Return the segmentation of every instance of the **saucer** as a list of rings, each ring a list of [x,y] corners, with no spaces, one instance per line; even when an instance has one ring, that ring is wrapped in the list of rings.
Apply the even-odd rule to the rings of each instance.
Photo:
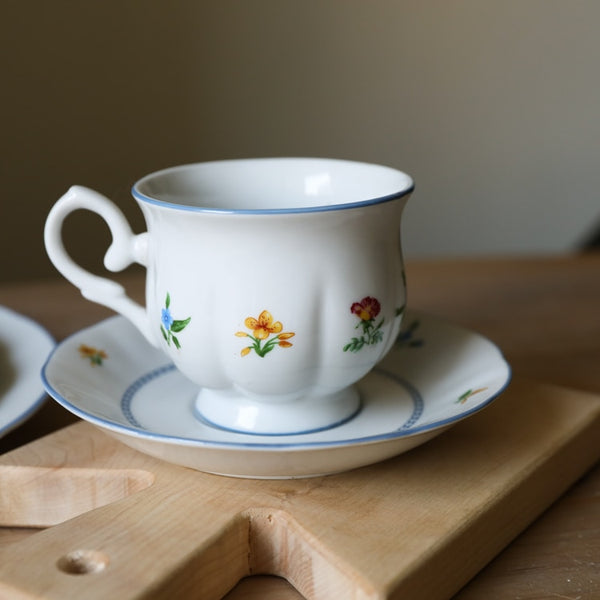
[[[49,333],[34,321],[8,308],[0,306],[0,438],[24,421],[40,407],[46,396],[40,377],[40,371],[55,343]]]
[[[361,409],[353,418],[335,427],[313,433],[269,436],[225,431],[197,418],[193,410],[198,388],[178,372],[161,351],[151,347],[126,319],[116,316],[80,331],[59,344],[51,354],[42,371],[43,382],[49,394],[71,412],[105,431],[130,447],[169,462],[216,474],[257,478],[293,478],[331,474],[367,465],[395,456],[427,441],[461,420],[484,408],[504,390],[510,379],[510,368],[496,345],[480,335],[421,312],[407,311],[403,320],[403,328],[392,350],[376,368],[357,384],[361,399]]]

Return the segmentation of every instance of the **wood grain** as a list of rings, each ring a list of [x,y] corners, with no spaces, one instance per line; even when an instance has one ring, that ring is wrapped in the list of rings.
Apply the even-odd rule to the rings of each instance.
[[[217,600],[232,590],[233,598],[257,582],[238,582],[248,576],[270,574],[285,578],[301,595],[313,600],[333,598],[443,600],[457,591],[593,463],[599,457],[600,407],[597,396],[522,380],[515,382],[497,402],[429,443],[392,460],[339,475],[300,480],[266,481],[217,477],[168,464],[125,447],[86,423],[78,423],[0,458],[0,522],[6,525],[51,526],[0,550],[0,596],[44,599],[85,598],[198,598]],[[286,593],[294,591],[277,580],[270,583]]]

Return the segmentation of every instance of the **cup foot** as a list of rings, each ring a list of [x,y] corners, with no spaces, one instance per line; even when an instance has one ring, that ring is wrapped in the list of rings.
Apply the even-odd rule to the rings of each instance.
[[[194,408],[198,418],[214,426],[234,432],[262,435],[286,435],[310,433],[335,427],[351,419],[359,412],[361,404],[359,393],[354,385],[330,395],[305,397],[294,401],[277,403],[257,401],[232,391],[214,390],[203,388],[197,395]]]

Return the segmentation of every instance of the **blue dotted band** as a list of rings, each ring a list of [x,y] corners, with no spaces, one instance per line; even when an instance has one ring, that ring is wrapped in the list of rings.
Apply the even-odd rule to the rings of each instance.
[[[144,375],[133,382],[126,390],[120,402],[121,409],[123,414],[129,423],[135,427],[141,429],[145,429],[137,420],[134,416],[131,410],[131,404],[135,395],[142,387],[156,379],[175,370],[175,366],[171,363],[157,368]]]

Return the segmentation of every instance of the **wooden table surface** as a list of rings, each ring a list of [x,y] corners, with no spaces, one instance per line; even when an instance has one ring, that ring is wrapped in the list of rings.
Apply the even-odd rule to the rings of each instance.
[[[498,344],[511,364],[514,375],[597,393],[600,401],[600,253],[592,252],[569,256],[530,258],[498,258],[407,262],[409,307],[429,312],[478,331]],[[455,600],[519,598],[525,600],[556,598],[585,600],[600,599],[600,465],[597,465],[455,596]],[[111,314],[108,309],[86,302],[70,284],[58,279],[0,285],[0,305],[7,306],[38,321],[58,340]],[[74,421],[74,417],[53,401],[48,401],[32,418],[0,440],[0,453],[8,451]],[[300,595],[283,580],[272,577],[254,577],[243,581],[227,596],[227,600],[276,598],[282,600],[300,599]],[[133,271],[122,278],[132,295],[139,300],[143,294],[143,273]],[[0,538],[0,543],[10,543],[10,536]]]

